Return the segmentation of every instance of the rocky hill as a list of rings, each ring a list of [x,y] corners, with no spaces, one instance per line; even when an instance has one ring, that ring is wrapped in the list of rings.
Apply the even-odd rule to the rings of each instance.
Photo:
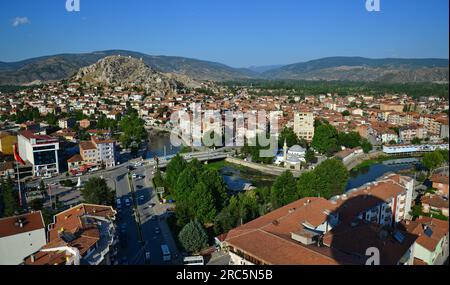
[[[331,81],[373,81],[391,83],[434,82],[441,83],[449,81],[448,59],[371,59],[359,57],[332,57],[307,62],[289,65],[263,73],[263,76],[268,79],[318,80]]]
[[[18,62],[5,63],[0,61],[0,85],[24,85],[33,83],[46,82],[64,79],[72,76],[81,68],[95,63],[99,60],[106,57],[116,55],[127,56],[142,59],[145,64],[157,71],[164,73],[176,73],[197,80],[210,80],[217,81],[246,78],[249,79],[254,77],[257,73],[244,69],[237,69],[218,63],[187,58],[166,56],[154,56],[136,52],[120,50],[112,50],[81,54],[64,54],[52,56],[39,57]]]

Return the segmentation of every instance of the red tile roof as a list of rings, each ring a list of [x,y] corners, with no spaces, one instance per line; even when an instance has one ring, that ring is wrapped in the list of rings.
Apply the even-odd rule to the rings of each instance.
[[[45,229],[45,225],[40,211],[36,212],[17,216],[0,219],[0,238],[28,232],[41,229]],[[23,227],[21,228],[17,222],[21,219],[23,223]]]

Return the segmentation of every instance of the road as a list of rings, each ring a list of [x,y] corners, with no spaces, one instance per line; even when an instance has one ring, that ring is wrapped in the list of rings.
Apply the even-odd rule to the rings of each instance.
[[[69,177],[62,175],[44,180],[47,185],[60,183],[61,181],[69,179],[75,182],[79,179],[83,183],[94,177],[99,177],[105,179],[109,187],[115,190],[116,198],[121,199],[121,206],[118,210],[118,227],[120,243],[118,256],[120,264],[146,264],[146,257],[146,252],[150,252],[150,260],[147,264],[156,265],[181,264],[180,255],[177,249],[176,244],[166,221],[168,205],[160,204],[159,200],[152,186],[152,182],[155,161],[152,159],[143,161],[143,165],[136,168],[131,172],[144,177],[140,179],[132,179],[132,187],[130,187],[128,180],[129,166],[143,159],[135,159],[123,163],[114,168],[86,174],[80,177]],[[183,154],[187,161],[197,158],[201,161],[221,159],[228,156],[223,150],[211,151]],[[172,262],[163,262],[161,249],[161,244],[168,244],[172,257]],[[160,167],[166,167],[172,157],[166,157],[159,160]],[[27,187],[38,187],[41,180],[35,180],[27,183]],[[79,188],[69,191],[71,196],[79,197]],[[132,203],[129,207],[125,205],[126,198]],[[140,218],[140,225],[135,212],[136,207]],[[143,244],[141,243],[140,230],[142,230]],[[132,188],[136,194],[132,195]]]

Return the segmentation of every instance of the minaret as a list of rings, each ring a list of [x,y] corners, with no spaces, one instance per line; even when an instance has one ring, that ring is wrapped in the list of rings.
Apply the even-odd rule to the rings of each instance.
[[[283,149],[283,158],[285,163],[287,160],[287,156],[288,148],[287,143],[285,138]]]

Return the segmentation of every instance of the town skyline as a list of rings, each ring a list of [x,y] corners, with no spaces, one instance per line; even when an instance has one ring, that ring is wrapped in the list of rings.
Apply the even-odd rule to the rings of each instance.
[[[242,67],[291,64],[331,56],[359,56],[371,58],[448,58],[448,1],[409,1],[407,5],[400,1],[382,1],[381,12],[367,12],[363,0],[344,4],[334,1],[286,1],[284,5],[276,5],[269,1],[259,1],[257,6],[251,1],[245,2],[209,3],[205,1],[185,2],[137,1],[131,5],[111,1],[81,2],[80,12],[66,12],[64,2],[44,1],[33,3],[18,1],[5,1],[0,13],[2,34],[8,41],[0,47],[0,61],[12,62],[44,55],[67,53],[81,53],[100,50],[117,49],[133,50],[156,55],[180,56],[218,62],[235,67]],[[121,17],[126,21],[116,21],[115,16]],[[34,46],[33,50],[27,49],[30,45]]]

